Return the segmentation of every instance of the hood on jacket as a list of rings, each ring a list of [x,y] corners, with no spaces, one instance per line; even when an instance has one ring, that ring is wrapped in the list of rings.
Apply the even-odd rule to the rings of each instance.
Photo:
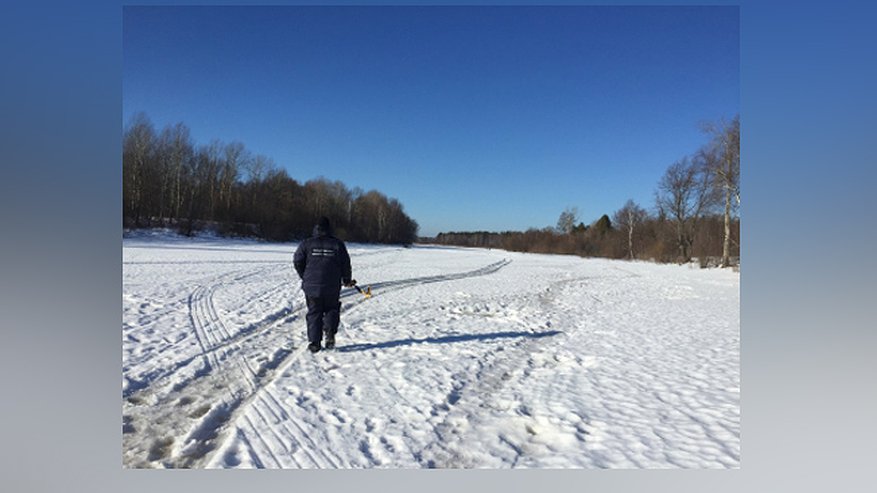
[[[315,226],[313,232],[315,236],[327,236],[333,234],[333,229],[329,220],[327,217],[323,216],[319,220]]]

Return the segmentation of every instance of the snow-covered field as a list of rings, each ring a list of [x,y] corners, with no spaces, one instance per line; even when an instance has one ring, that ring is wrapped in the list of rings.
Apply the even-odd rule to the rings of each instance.
[[[349,245],[355,279],[373,289],[372,299],[345,288],[337,350],[306,353],[304,298],[290,260],[296,245],[234,240],[141,235],[123,239],[122,393],[123,463],[128,467],[293,468],[734,468],[740,466],[739,273],[723,270],[462,248]]]

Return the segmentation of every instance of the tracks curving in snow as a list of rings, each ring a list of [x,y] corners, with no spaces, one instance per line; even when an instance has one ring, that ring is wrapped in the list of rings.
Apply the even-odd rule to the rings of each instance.
[[[255,245],[247,253],[231,240],[226,248],[165,252],[158,248],[133,252],[125,265],[123,339],[127,385],[123,392],[123,462],[126,467],[312,468],[451,467],[739,467],[739,278],[731,272],[498,251],[429,248],[395,249],[366,247],[351,251],[358,277],[372,280],[372,299],[346,289],[342,295],[343,324],[336,351],[306,353],[301,296],[291,268],[280,268]],[[156,261],[198,260],[193,266]]]
[[[199,467],[209,460],[230,421],[243,413],[253,420],[252,412],[270,415],[270,390],[265,388],[280,368],[287,367],[303,354],[303,345],[294,351],[289,348],[289,338],[285,331],[273,330],[294,320],[303,305],[275,310],[259,321],[231,332],[214,304],[217,291],[263,273],[271,267],[264,267],[244,272],[237,271],[218,276],[213,282],[199,285],[188,298],[189,318],[200,349],[198,353],[151,377],[147,385],[131,385],[123,395],[123,418],[126,425],[123,440],[125,465],[135,467]],[[307,439],[300,426],[286,413],[288,423],[282,428],[286,442],[294,444],[303,451],[298,467],[338,467],[339,460],[326,456],[321,459],[307,451],[315,447]],[[494,273],[509,262],[503,261],[470,271],[376,283],[382,293],[422,284],[453,280]],[[244,306],[283,286],[276,285],[244,301]],[[365,300],[361,299],[345,305],[344,309],[349,310]],[[181,435],[179,430],[189,430]],[[345,299],[353,293],[345,293]]]

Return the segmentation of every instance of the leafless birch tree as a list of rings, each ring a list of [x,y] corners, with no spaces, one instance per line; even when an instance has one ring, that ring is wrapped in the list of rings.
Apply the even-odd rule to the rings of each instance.
[[[123,190],[124,204],[123,215],[132,219],[135,226],[139,226],[142,214],[142,205],[144,190],[144,179],[148,172],[149,161],[155,158],[156,135],[152,123],[144,113],[139,113],[133,117],[125,133],[123,147]]]
[[[628,254],[628,258],[632,260],[635,258],[634,240],[635,232],[638,226],[648,217],[648,213],[641,207],[632,200],[628,200],[623,207],[614,214],[613,221],[621,231],[625,232],[627,236]]]
[[[578,209],[575,207],[567,207],[561,214],[558,219],[557,228],[558,231],[564,234],[570,234],[573,230],[578,219],[579,213]]]
[[[740,128],[739,115],[729,123],[723,122],[705,125],[705,130],[713,136],[712,141],[701,152],[707,156],[706,160],[709,164],[714,180],[714,185],[722,196],[724,203],[724,229],[722,267],[728,267],[730,263],[731,219],[732,210],[740,205],[740,186],[739,182],[740,170]]]

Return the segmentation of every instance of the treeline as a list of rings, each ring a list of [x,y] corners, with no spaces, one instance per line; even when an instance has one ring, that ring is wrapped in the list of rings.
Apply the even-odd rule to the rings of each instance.
[[[669,166],[656,187],[654,207],[649,211],[630,199],[610,217],[606,214],[588,226],[579,221],[577,208],[568,208],[561,213],[556,226],[517,232],[461,232],[439,233],[436,238],[423,240],[449,245],[505,249],[511,251],[564,254],[613,258],[644,259],[662,262],[689,262],[696,256],[702,265],[730,266],[739,262],[740,242],[740,221],[737,213],[740,205],[739,171],[740,161],[740,137],[739,116],[732,120],[703,126],[710,139],[700,149]]]
[[[301,183],[276,166],[270,158],[249,152],[241,142],[223,143],[216,140],[205,146],[192,143],[189,129],[182,123],[166,126],[159,133],[145,114],[141,113],[134,116],[125,129],[123,144],[123,220],[125,228],[172,227],[189,236],[201,228],[210,227],[223,235],[255,237],[283,241],[308,237],[319,217],[329,216],[338,237],[348,241],[409,244],[417,239],[418,224],[405,213],[401,203],[374,190],[366,192],[358,188],[349,189],[341,182],[322,178]]]
[[[489,232],[485,231],[440,233],[434,238],[425,238],[421,241],[449,245],[483,248],[494,248],[521,252],[580,255],[586,257],[601,257],[619,259],[630,258],[627,232],[605,215],[591,225],[578,224],[573,234],[565,234],[552,227],[523,231]],[[665,219],[651,217],[642,221],[635,230],[634,243],[638,247],[633,258],[667,262],[679,261],[674,226]],[[705,265],[720,265],[723,239],[724,221],[718,214],[701,218],[701,224],[692,243],[691,256],[697,258]],[[732,247],[729,262],[735,264],[739,253],[739,219],[733,218],[731,226]],[[608,224],[609,228],[605,229],[597,224]]]

